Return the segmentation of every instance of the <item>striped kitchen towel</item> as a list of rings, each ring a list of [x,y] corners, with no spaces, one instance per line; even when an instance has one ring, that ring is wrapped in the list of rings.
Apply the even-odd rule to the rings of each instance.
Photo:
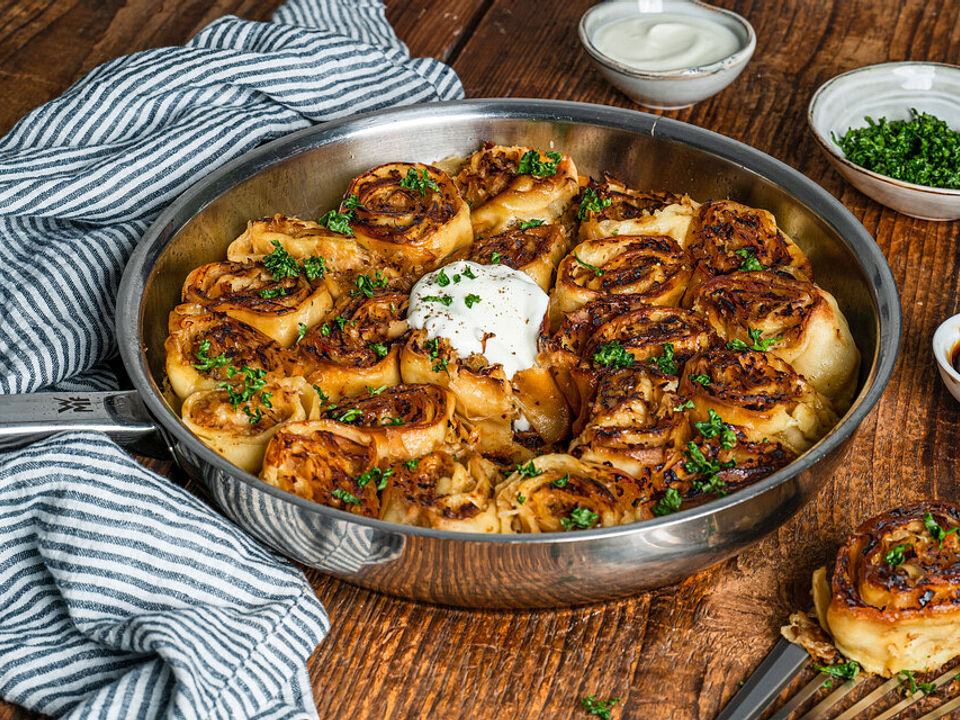
[[[390,28],[379,0],[291,0],[266,24],[226,17],[214,22],[183,47],[157,49],[123,57],[96,68],[61,97],[32,111],[0,143],[0,394],[55,387],[78,390],[105,388],[112,381],[102,362],[114,351],[114,308],[120,275],[131,250],[160,210],[200,176],[261,143],[315,123],[394,105],[453,99],[463,95],[453,70],[432,59],[412,59]],[[308,718],[317,716],[304,660],[329,629],[326,614],[301,572],[246,537],[192,496],[138,465],[102,434],[71,432],[0,457],[0,697],[46,714],[70,718]]]
[[[0,309],[0,393],[33,392],[88,369],[114,352],[114,305],[121,272],[134,245],[160,210],[203,175],[265,141],[320,122],[395,105],[462,98],[461,82],[449,67],[433,59],[412,59],[386,20],[380,0],[291,0],[266,24],[225,17],[211,24],[183,47],[154,49],[119,58],[96,68],[58,98],[27,114],[0,143]]]
[[[47,715],[76,719],[223,718],[315,718],[317,714],[304,661],[328,630],[327,616],[306,579],[293,566],[270,553],[188,493],[141,467],[118,447],[98,433],[67,433],[44,441],[0,461],[0,696]]]

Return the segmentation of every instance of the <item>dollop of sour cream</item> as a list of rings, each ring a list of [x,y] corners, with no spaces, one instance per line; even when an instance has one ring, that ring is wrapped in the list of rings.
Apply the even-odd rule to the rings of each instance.
[[[741,42],[732,30],[711,19],[672,13],[644,13],[601,26],[591,39],[598,50],[612,59],[642,71],[665,71],[699,67],[719,61],[735,53],[741,46]]]
[[[415,284],[411,292],[407,319],[409,327],[425,330],[430,339],[441,337],[446,339],[462,358],[474,353],[484,354],[490,364],[500,364],[508,378],[535,365],[537,353],[537,338],[549,301],[548,295],[525,273],[503,265],[483,265],[468,261],[457,261],[425,275]]]

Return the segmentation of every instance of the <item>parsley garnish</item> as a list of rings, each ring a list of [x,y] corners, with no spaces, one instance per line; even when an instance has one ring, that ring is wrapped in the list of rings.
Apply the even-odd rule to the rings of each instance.
[[[471,279],[477,279],[475,274],[470,267],[466,266],[462,271],[462,274],[467,277]]]
[[[911,695],[915,694],[918,690],[927,696],[936,689],[936,684],[932,682],[930,683],[917,683],[911,670],[901,670],[898,674],[904,677],[900,681],[902,685],[906,684],[907,694]]]
[[[525,464],[517,464],[516,470],[521,476],[533,478],[541,475],[543,471],[536,468],[532,460]]]
[[[357,195],[352,192],[342,203],[343,207],[349,211],[360,209],[365,209],[364,205],[360,202]]]
[[[418,459],[412,459],[405,461],[405,465],[408,470],[412,471],[416,469],[419,464],[420,460]]]
[[[555,488],[561,489],[567,486],[569,482],[569,473],[566,473],[565,475],[552,481],[551,481],[550,485]]]
[[[298,323],[298,331],[296,339],[294,344],[298,344],[304,337],[306,333],[307,329],[307,325],[304,323]]]
[[[586,216],[588,211],[598,213],[612,204],[611,198],[600,198],[593,188],[585,188],[576,216],[576,220],[583,220]]]
[[[236,410],[241,403],[248,402],[266,383],[266,370],[252,368],[244,365],[238,370],[232,366],[228,366],[227,374],[230,379],[239,374],[243,374],[243,382],[238,391],[231,383],[221,382],[219,387],[228,391],[228,398]],[[271,393],[264,393],[269,401]],[[270,407],[269,402],[264,402],[265,406]]]
[[[344,411],[340,416],[335,418],[339,422],[346,423],[350,423],[356,420],[362,416],[362,411],[356,408],[351,408]]]
[[[779,336],[773,338],[761,339],[762,329],[749,329],[749,335],[753,344],[749,345],[740,339],[734,339],[727,343],[727,348],[738,350],[751,350],[761,352],[765,352],[774,344],[783,338]]]
[[[910,108],[911,119],[888,122],[884,117],[874,121],[869,115],[865,118],[868,126],[857,129],[850,129],[841,137],[831,134],[848,159],[856,164],[889,177],[929,187],[960,188],[960,132],[951,129],[942,119]]]
[[[594,526],[600,518],[598,514],[586,508],[578,506],[572,510],[567,518],[563,518],[559,521],[564,530],[568,531],[574,528],[588,529]]]
[[[382,420],[382,425],[387,426],[401,426],[405,424],[404,420],[398,417],[394,417],[392,418],[386,418]]]
[[[333,318],[333,319],[337,324],[340,331],[342,332],[344,328],[348,321],[348,319],[342,316],[338,315]]]
[[[574,250],[573,255],[575,259],[578,264],[589,269],[593,271],[596,277],[600,277],[604,274],[604,270],[585,262],[581,259]]]
[[[275,249],[269,254],[263,257],[261,262],[270,273],[272,277],[275,281],[290,277],[297,277],[300,273],[300,267],[296,261],[286,250],[281,244],[279,240],[272,240],[271,243]]]
[[[319,385],[313,385],[313,387],[317,393],[321,404],[320,411],[326,411],[336,409],[337,405],[331,402],[328,396],[327,396]]]
[[[382,470],[378,467],[374,467],[353,479],[359,487],[363,488],[372,481],[376,480],[376,486],[378,490],[382,490],[386,487],[388,478],[394,474],[394,470],[390,469]]]
[[[242,409],[249,419],[250,424],[255,424],[259,423],[262,419],[262,412],[260,408],[256,408],[255,412],[250,410],[249,406],[244,406]]]
[[[515,499],[517,503],[521,505],[525,502],[527,498],[522,495],[518,492]]]
[[[353,212],[341,213],[334,210],[329,210],[319,219],[318,223],[333,232],[350,237],[354,236],[354,232],[349,223],[353,218]]]
[[[753,248],[742,248],[734,251],[735,254],[743,258],[739,270],[744,271],[756,271],[763,270],[763,267],[756,257]]]
[[[649,360],[649,364],[654,365],[662,372],[669,374],[677,374],[679,369],[674,360],[674,345],[671,343],[663,343],[663,354],[658,357],[654,357]]]
[[[705,374],[691,374],[687,376],[692,382],[696,382],[708,388],[712,383],[712,382],[709,376]]]
[[[724,448],[731,449],[736,443],[736,437],[735,432],[724,424],[719,414],[711,408],[707,410],[709,420],[705,422],[695,422],[694,427],[706,438],[710,439],[720,435],[721,444]]]
[[[593,356],[594,363],[605,366],[622,367],[632,366],[634,362],[634,357],[628,352],[620,342],[615,339],[600,346]]]
[[[264,289],[260,291],[260,297],[266,299],[270,299],[285,296],[288,294],[283,287],[276,287],[271,289]]]
[[[385,385],[377,387],[370,386],[366,386],[366,389],[369,394],[375,396],[380,395],[388,386]]]
[[[692,480],[693,487],[702,492],[713,492],[720,496],[724,494],[725,483],[716,476],[721,470],[730,468],[736,465],[734,461],[722,463],[718,461],[708,460],[702,453],[693,441],[688,441],[687,448],[683,453],[687,460],[684,464],[686,470],[691,473],[696,473],[702,476],[699,480]]]
[[[210,342],[207,340],[202,340],[195,355],[199,363],[191,366],[200,371],[209,371],[212,369],[229,365],[230,361],[225,352],[215,357],[211,358],[207,354],[210,348]]]
[[[525,221],[521,221],[518,226],[520,231],[524,231],[544,225],[544,221],[540,219],[535,218]]]
[[[439,286],[444,287],[448,286],[451,282],[449,277],[445,273],[444,269],[440,269],[436,277],[436,281]]]
[[[331,328],[327,323],[323,323],[320,328],[321,336],[329,336],[331,332]]]
[[[481,302],[481,297],[475,294],[469,294],[464,297],[464,303],[469,310],[475,304]]]
[[[440,357],[440,353],[439,338],[434,338],[423,343],[424,348],[428,349],[430,359],[435,361],[431,369],[438,374],[441,371],[446,372],[449,378],[449,372],[447,369],[448,363],[444,358]]]
[[[934,540],[938,541],[940,547],[942,548],[944,540],[951,534],[960,532],[960,526],[945,531],[933,518],[932,514],[928,512],[923,515],[923,521],[926,528]]]
[[[491,252],[490,264],[496,265],[501,264],[501,254],[496,251]]]
[[[910,545],[901,544],[887,551],[884,555],[884,561],[888,564],[895,567],[902,565],[905,560],[904,553]]]
[[[666,490],[664,497],[655,504],[652,509],[653,514],[657,516],[662,516],[674,513],[680,509],[682,502],[682,498],[680,494],[676,489],[671,487]]]
[[[419,170],[415,168],[409,168],[406,176],[399,182],[402,188],[415,190],[419,192],[422,196],[426,196],[427,189],[431,189],[439,194],[441,192],[440,188],[434,180],[430,177],[426,169]]]
[[[450,306],[454,299],[450,296],[446,296],[428,295],[426,296],[422,296],[422,301],[427,302],[437,302],[441,303],[445,306]]]
[[[362,294],[369,298],[373,297],[375,289],[385,287],[387,283],[386,279],[382,277],[381,271],[376,271],[374,279],[364,274],[359,274],[355,280],[355,287],[350,290],[350,297],[356,297]]]
[[[346,504],[360,504],[360,500],[354,495],[342,489],[334,489],[331,494]]]
[[[324,277],[326,269],[325,264],[325,259],[321,256],[311,256],[301,260],[304,274],[308,280],[312,280]]]
[[[688,399],[684,402],[674,407],[673,410],[675,412],[680,412],[687,409],[691,409],[695,407],[694,401]]]
[[[832,678],[847,680],[851,680],[856,677],[860,670],[859,664],[854,661],[850,661],[832,666],[813,666],[817,671]],[[821,687],[830,687],[832,681],[828,679]]]
[[[581,704],[588,714],[593,715],[603,720],[610,720],[611,716],[611,711],[614,705],[622,700],[618,696],[607,701],[598,700],[595,695],[589,695],[581,699]]]
[[[557,166],[562,156],[560,152],[550,152],[542,153],[549,159],[546,161],[541,160],[541,153],[537,150],[529,150],[522,156],[517,170],[517,174],[524,175],[532,175],[540,177],[551,177],[556,175],[557,171]]]

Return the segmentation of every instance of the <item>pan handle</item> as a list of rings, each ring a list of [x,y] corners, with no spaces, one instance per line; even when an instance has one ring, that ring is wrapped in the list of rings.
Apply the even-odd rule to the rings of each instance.
[[[0,450],[17,448],[59,432],[71,430],[93,430],[105,433],[128,450],[152,457],[167,457],[169,452],[156,424],[150,416],[136,391],[114,391],[110,392],[58,392],[5,395],[0,395]]]

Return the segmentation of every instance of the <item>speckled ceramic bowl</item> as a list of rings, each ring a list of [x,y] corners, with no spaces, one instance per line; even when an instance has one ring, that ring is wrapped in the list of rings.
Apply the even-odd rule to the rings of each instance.
[[[935,332],[933,339],[933,350],[941,377],[949,392],[960,402],[960,374],[951,363],[952,355],[960,344],[960,313],[949,318],[941,324]]]
[[[712,6],[696,0],[657,0],[651,3],[640,0],[609,0],[593,6],[582,15],[578,31],[580,40],[585,50],[603,76],[632,100],[645,107],[657,109],[678,109],[690,106],[726,88],[743,70],[753,54],[756,44],[756,36],[753,28],[747,20],[734,12]],[[598,49],[593,41],[596,31],[608,25],[643,13],[680,14],[710,20],[730,29],[740,42],[739,49],[731,55],[716,62],[700,66],[666,71],[641,71],[607,56]]]
[[[847,159],[832,135],[840,137],[850,128],[865,127],[865,116],[895,120],[910,119],[910,107],[944,119],[953,130],[960,130],[960,67],[940,63],[920,62],[894,62],[864,67],[837,76],[823,84],[813,95],[808,110],[808,122],[816,140],[838,172],[859,190],[878,202],[906,215],[929,220],[954,220],[960,218],[960,190],[927,187],[891,178],[858,166]]]

